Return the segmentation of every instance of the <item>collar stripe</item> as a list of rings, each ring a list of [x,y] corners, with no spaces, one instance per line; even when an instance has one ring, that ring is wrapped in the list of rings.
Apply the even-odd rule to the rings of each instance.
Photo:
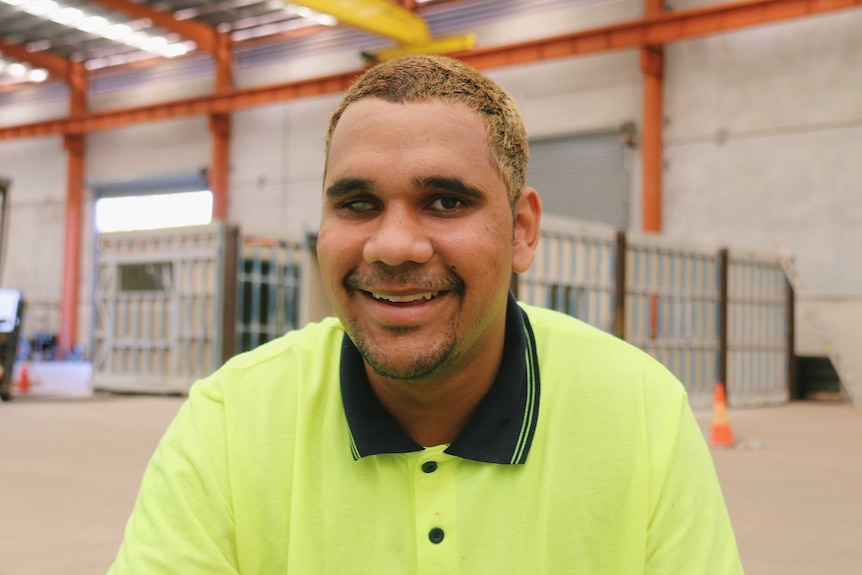
[[[538,369],[532,333],[528,325],[528,320],[524,313],[524,333],[526,342],[525,351],[527,398],[527,403],[516,449],[511,461],[512,464],[523,464],[526,460],[526,452],[532,440],[536,425],[536,412],[538,400]]]
[[[351,452],[354,460],[358,460],[362,457],[357,446],[354,438],[352,433],[348,428],[349,441]]]

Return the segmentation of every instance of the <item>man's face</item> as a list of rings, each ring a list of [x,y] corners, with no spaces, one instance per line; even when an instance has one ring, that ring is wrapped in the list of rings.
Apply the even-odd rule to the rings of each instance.
[[[442,102],[398,104],[371,97],[352,103],[341,118],[332,137],[324,185],[324,199],[318,242],[318,255],[326,292],[347,332],[373,371],[388,378],[418,380],[443,377],[460,369],[488,363],[488,369],[495,369],[504,332],[506,301],[512,268],[523,272],[532,261],[532,250],[523,240],[522,217],[513,218],[504,183],[490,156],[483,119],[464,105]]]

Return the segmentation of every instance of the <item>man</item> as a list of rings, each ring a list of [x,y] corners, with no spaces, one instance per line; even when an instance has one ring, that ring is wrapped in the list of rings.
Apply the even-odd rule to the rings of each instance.
[[[735,542],[711,461],[680,384],[653,359],[617,339],[561,314],[517,304],[509,293],[510,274],[529,269],[538,239],[541,205],[537,192],[525,185],[528,140],[511,97],[481,74],[449,58],[419,56],[394,60],[373,68],[356,82],[332,116],[328,133],[318,253],[323,280],[338,317],[305,328],[230,361],[211,377],[196,383],[149,465],[113,573],[372,574],[443,573],[723,575],[741,573]]]

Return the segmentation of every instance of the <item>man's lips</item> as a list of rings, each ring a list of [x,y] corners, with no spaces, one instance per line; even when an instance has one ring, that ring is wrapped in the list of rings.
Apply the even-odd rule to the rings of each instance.
[[[408,303],[428,301],[438,296],[441,292],[438,290],[436,291],[430,291],[411,293],[407,294],[403,293],[399,294],[373,291],[366,291],[376,300],[394,303]]]
[[[387,303],[407,305],[431,301],[451,293],[462,296],[464,292],[464,284],[460,277],[452,273],[433,273],[419,269],[392,270],[378,265],[361,272],[353,270],[345,276],[343,285],[349,295],[361,292],[377,301]]]

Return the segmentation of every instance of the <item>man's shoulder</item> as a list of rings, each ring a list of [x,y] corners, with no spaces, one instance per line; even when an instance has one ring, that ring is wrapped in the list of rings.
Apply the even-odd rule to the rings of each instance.
[[[338,381],[340,354],[344,331],[339,321],[334,318],[329,318],[289,332],[254,349],[234,356],[211,375],[195,383],[192,389],[237,408],[241,406],[252,407],[259,405],[261,396],[269,398],[268,404],[276,405],[297,404],[297,394],[329,393],[330,383]]]
[[[237,355],[226,362],[222,369],[227,371],[246,370],[257,366],[261,367],[274,362],[279,362],[286,359],[299,359],[325,363],[338,361],[344,330],[340,322],[335,318],[327,318],[319,322],[310,323],[300,329],[292,330],[277,338],[261,345],[249,351]]]
[[[621,392],[622,388],[647,386],[654,390],[662,389],[674,395],[685,393],[682,384],[657,360],[643,350],[611,334],[578,319],[556,311],[520,304],[527,314],[534,333],[543,376],[564,374],[581,382],[592,382],[605,389]]]
[[[519,302],[519,306],[525,311],[535,333],[552,336],[557,335],[561,337],[572,336],[584,336],[590,338],[598,338],[609,342],[622,342],[612,335],[575,317],[553,310],[539,307]]]

